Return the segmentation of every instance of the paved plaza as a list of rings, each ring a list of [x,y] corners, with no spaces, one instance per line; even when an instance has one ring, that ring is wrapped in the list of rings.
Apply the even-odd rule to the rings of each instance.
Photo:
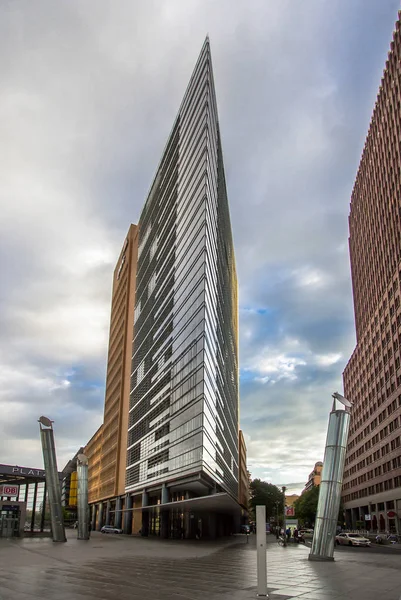
[[[168,541],[108,535],[94,533],[88,542],[76,540],[76,532],[70,531],[67,544],[55,544],[49,539],[0,540],[0,600],[7,600],[151,600],[218,600],[247,600],[256,597],[256,555],[255,536],[250,536],[248,544],[244,535],[216,542],[196,541]],[[296,598],[315,600],[351,599],[358,600],[399,600],[401,596],[401,554],[390,550],[378,552],[360,548],[342,548],[337,552],[335,563],[308,562],[309,549],[302,546],[279,547],[269,535],[267,554],[269,599],[274,600]]]

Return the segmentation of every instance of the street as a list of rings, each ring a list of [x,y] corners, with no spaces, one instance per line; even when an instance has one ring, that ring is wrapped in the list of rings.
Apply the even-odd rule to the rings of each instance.
[[[345,545],[335,545],[335,556],[339,553],[348,553],[355,554],[355,552],[359,555],[360,553],[388,555],[401,555],[401,544],[395,544],[393,545],[389,544],[383,545],[373,544],[369,547],[358,547],[354,546],[352,547]],[[308,540],[305,545],[309,548],[311,547],[311,542]]]

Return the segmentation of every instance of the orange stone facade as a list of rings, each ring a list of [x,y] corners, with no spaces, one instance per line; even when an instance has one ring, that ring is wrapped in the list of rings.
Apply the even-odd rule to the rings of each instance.
[[[117,504],[117,498],[125,493],[125,482],[131,366],[133,329],[135,300],[135,286],[137,262],[137,225],[131,225],[125,240],[114,271],[111,310],[104,415],[104,422],[88,443],[84,450],[89,460],[88,482],[89,502],[92,506],[92,528],[98,528],[107,513],[109,522],[113,522]],[[121,521],[117,524],[121,528]]]

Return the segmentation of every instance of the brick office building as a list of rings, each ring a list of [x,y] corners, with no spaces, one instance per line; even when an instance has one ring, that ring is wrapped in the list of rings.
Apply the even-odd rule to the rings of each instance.
[[[401,502],[401,260],[401,28],[400,14],[395,30],[352,194],[349,221],[350,236],[349,241],[354,303],[357,344],[343,374],[345,396],[354,402],[347,451],[343,489],[346,522],[349,527],[355,527],[358,520],[374,531],[400,530]]]

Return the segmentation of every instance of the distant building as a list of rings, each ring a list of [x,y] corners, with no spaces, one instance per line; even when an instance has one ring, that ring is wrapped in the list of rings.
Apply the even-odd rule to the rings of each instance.
[[[378,531],[400,531],[401,525],[401,242],[401,69],[401,12],[399,14],[390,48],[351,197],[349,221],[349,245],[357,343],[354,351],[343,373],[344,395],[353,402],[343,481],[343,500],[347,526],[355,528],[358,521]]]
[[[93,508],[94,503],[99,502],[100,494],[100,482],[101,460],[102,451],[103,429],[103,425],[101,425],[89,441],[84,449],[84,453],[88,458],[88,499],[89,503]],[[92,523],[92,528],[95,529],[96,521]],[[92,513],[94,510],[92,507]]]
[[[319,461],[319,462],[315,463],[314,469],[313,470],[309,475],[308,480],[303,491],[302,490],[302,494],[309,491],[315,487],[320,485],[322,469],[323,469],[323,463]]]
[[[77,458],[79,454],[82,454],[84,449],[81,447],[74,456],[65,466],[62,472],[61,492],[62,504],[67,513],[66,521],[75,521],[77,517]]]
[[[286,495],[285,498],[285,513],[287,517],[291,517],[295,516],[295,510],[294,503],[298,500],[300,496],[296,494],[291,494],[293,495]]]
[[[286,506],[289,507],[293,506],[295,502],[299,499],[300,496],[296,494],[291,494],[293,495],[287,495],[285,496]]]

